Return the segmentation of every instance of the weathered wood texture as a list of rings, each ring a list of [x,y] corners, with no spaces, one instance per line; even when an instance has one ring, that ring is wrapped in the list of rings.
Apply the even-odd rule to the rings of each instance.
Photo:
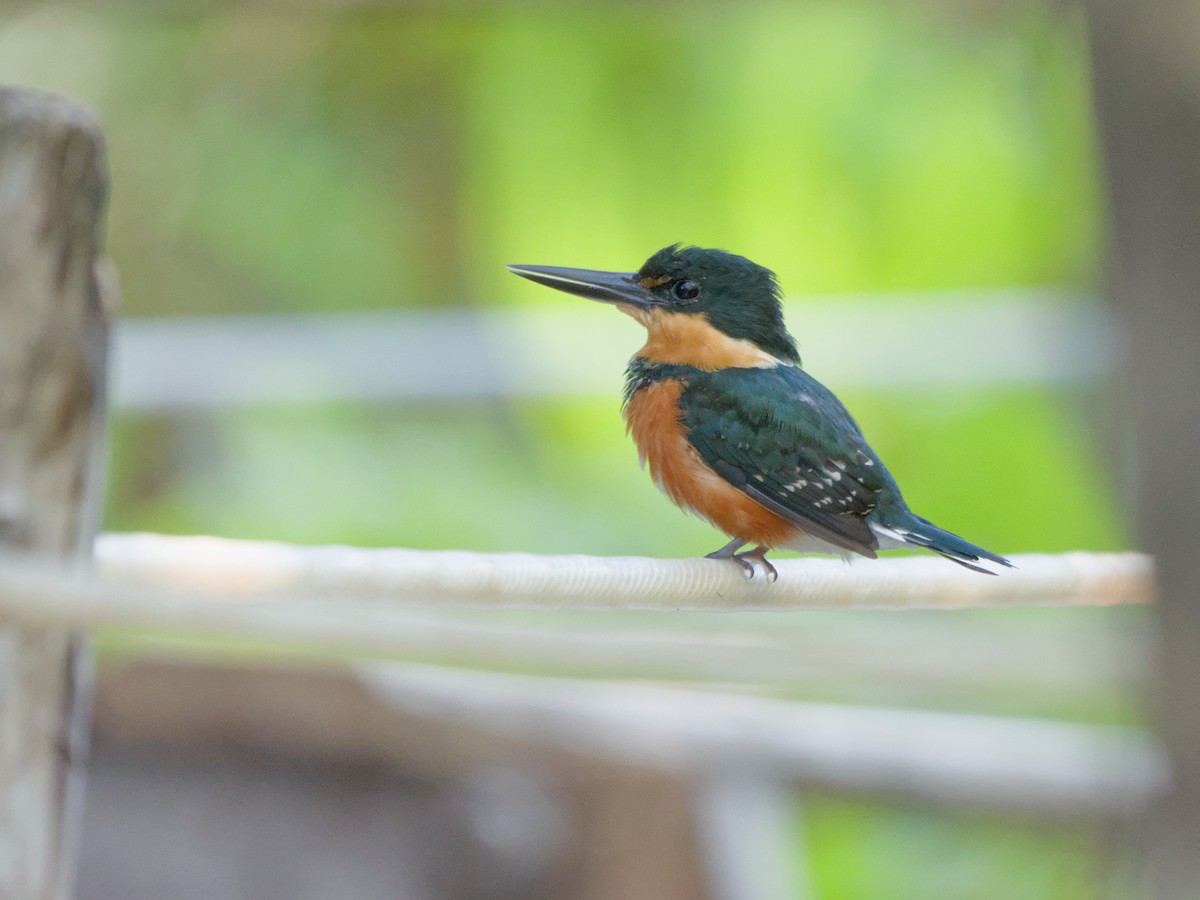
[[[0,551],[34,554],[73,563],[90,556],[95,531],[107,328],[96,264],[106,181],[103,143],[95,122],[66,100],[22,88],[0,90]],[[12,900],[68,896],[73,865],[73,829],[77,827],[82,787],[79,756],[87,735],[86,654],[81,637],[68,631],[0,621],[0,897]]]
[[[1137,4],[1108,0],[1093,0],[1088,7],[1100,128],[1106,159],[1113,224],[1111,292],[1128,340],[1128,370],[1138,444],[1138,514],[1142,545],[1156,557],[1161,598],[1157,712],[1173,768],[1173,785],[1149,836],[1156,894],[1164,898],[1195,898],[1200,884],[1200,640],[1200,569],[1195,554],[1200,541],[1200,484],[1194,475],[1200,439],[1200,58],[1200,4],[1178,0],[1150,0]]]

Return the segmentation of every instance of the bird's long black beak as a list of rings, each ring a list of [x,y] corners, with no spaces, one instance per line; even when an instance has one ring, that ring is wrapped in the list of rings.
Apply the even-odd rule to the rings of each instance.
[[[507,265],[509,271],[542,285],[598,301],[611,303],[628,304],[643,308],[664,305],[662,300],[636,283],[636,273],[624,273],[549,266],[523,265]]]

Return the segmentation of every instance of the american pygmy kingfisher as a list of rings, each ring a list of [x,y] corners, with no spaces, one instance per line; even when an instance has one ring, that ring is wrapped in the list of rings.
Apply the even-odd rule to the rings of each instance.
[[[796,344],[783,323],[778,280],[773,272],[743,257],[717,250],[675,245],[654,253],[636,273],[623,273],[534,265],[509,265],[510,271],[539,284],[613,305],[645,326],[649,337],[627,368],[623,413],[641,459],[660,488],[677,504],[705,519],[734,539],[708,557],[736,561],[751,578],[756,560],[774,581],[777,572],[764,556],[772,548],[876,557],[878,549],[922,547],[975,571],[992,574],[980,561],[1012,566],[1007,560],[936,526],[910,511],[898,486],[839,399],[802,368]],[[739,552],[748,542],[756,545],[752,551]]]

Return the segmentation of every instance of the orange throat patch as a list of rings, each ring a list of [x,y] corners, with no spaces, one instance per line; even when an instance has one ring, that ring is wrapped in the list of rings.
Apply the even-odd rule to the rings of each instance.
[[[780,546],[796,538],[799,528],[757,503],[728,483],[705,464],[688,440],[686,430],[680,418],[678,401],[685,384],[678,380],[664,380],[649,385],[635,392],[626,405],[624,412],[628,430],[636,443],[640,460],[648,469],[659,488],[676,504],[702,517],[730,536],[770,547]]]
[[[644,325],[648,333],[647,342],[636,355],[655,363],[680,364],[711,372],[726,368],[769,368],[787,363],[762,350],[749,341],[728,336],[709,323],[703,315],[682,313],[658,308],[644,309],[621,303],[618,308]]]

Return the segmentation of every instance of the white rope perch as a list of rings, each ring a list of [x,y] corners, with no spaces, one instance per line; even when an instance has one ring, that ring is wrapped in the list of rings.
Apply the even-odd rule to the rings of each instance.
[[[836,559],[778,560],[779,580],[773,584],[761,575],[748,581],[735,566],[712,560],[623,557],[552,556],[290,545],[281,543],[140,534],[106,534],[98,540],[97,555],[102,575],[176,590],[248,599],[301,595],[311,598],[386,600],[399,605],[593,609],[718,610],[952,609],[1015,606],[1110,605],[1152,602],[1154,592],[1152,560],[1137,553],[1033,555],[1012,557],[1017,568],[993,577],[970,572],[934,557],[904,557],[846,563]]]
[[[957,609],[1023,605],[1107,605],[1148,602],[1153,594],[1152,561],[1139,554],[1075,554],[1015,557],[1018,568],[995,578],[968,572],[939,559],[901,558],[848,565],[833,559],[782,560],[778,583],[745,580],[734,566],[703,559],[669,560],[316,547],[198,537],[109,534],[97,541],[99,573],[71,572],[11,557],[0,566],[0,614],[33,625],[84,627],[111,625],[218,632],[332,646],[355,646],[405,654],[444,650],[449,642],[475,652],[497,640],[496,630],[422,619],[422,614],[456,608],[693,610]]]

